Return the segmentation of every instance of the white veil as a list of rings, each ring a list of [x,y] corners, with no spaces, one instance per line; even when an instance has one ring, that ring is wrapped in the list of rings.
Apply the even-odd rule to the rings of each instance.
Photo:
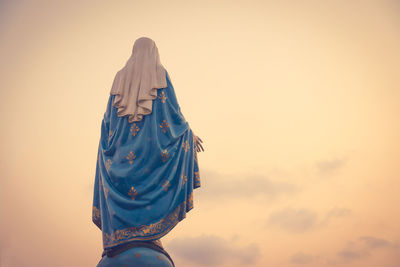
[[[152,102],[157,96],[157,89],[167,87],[166,72],[160,61],[158,49],[155,43],[152,39],[145,37],[141,37],[135,41],[131,56],[124,67],[118,71],[114,79],[110,94],[116,95],[112,105],[118,108],[117,116],[129,115],[129,122],[138,121],[142,120],[143,116],[152,113]]]

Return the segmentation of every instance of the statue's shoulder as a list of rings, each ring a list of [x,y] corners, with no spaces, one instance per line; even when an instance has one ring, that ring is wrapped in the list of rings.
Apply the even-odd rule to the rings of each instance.
[[[167,85],[171,83],[171,79],[169,74],[167,70],[165,69],[167,84]]]

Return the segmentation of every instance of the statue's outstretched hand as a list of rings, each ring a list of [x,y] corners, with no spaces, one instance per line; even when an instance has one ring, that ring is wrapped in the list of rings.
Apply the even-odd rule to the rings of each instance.
[[[195,138],[195,143],[197,153],[198,152],[204,151],[204,149],[201,143],[203,142],[200,137],[199,137],[195,135],[194,134]]]

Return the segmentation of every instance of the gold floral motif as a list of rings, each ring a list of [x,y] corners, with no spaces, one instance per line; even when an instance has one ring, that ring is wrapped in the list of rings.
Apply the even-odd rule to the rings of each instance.
[[[166,180],[163,184],[162,186],[164,187],[164,191],[167,191],[169,186],[170,186],[170,184],[169,180]]]
[[[164,235],[174,227],[182,218],[182,214],[184,214],[184,210],[185,206],[193,208],[193,190],[187,199],[187,200],[182,202],[175,210],[166,217],[157,222],[148,225],[144,225],[136,227],[129,227],[121,230],[117,230],[111,234],[104,233],[104,237],[105,247],[109,247],[117,245],[128,241],[135,240],[147,240],[157,238]]]
[[[157,97],[162,101],[160,102],[165,103],[165,101],[167,98],[164,92],[165,91],[161,91],[160,95]]]
[[[146,229],[143,229],[143,233],[147,234],[151,232],[149,231],[152,229],[148,228],[144,228]]]
[[[162,159],[163,163],[164,162],[169,158],[169,153],[168,155],[167,149],[163,149],[165,150],[161,153]]]
[[[200,171],[195,172],[197,171],[194,172],[195,176],[195,186],[198,187],[201,185],[200,177],[199,172]]]
[[[169,125],[166,121],[167,120],[162,120],[164,121],[160,124],[160,128],[162,128],[162,130],[165,134],[167,131],[167,127],[168,129]]]
[[[111,159],[107,159],[106,163],[105,164],[106,169],[109,170],[111,166],[112,162]]]
[[[141,129],[135,124],[137,123],[133,123],[133,124],[130,129],[130,133],[131,132],[133,136],[136,136],[137,132]]]
[[[137,192],[133,186],[132,186],[128,193],[128,195],[130,195],[132,200],[134,200],[137,194]]]
[[[186,153],[190,148],[190,145],[187,139],[182,145],[182,146],[184,149]]]
[[[183,186],[187,181],[187,176],[183,174],[181,176],[183,182]]]
[[[92,211],[92,220],[95,222],[100,222],[100,220],[101,218],[99,209],[95,206],[93,206]]]
[[[192,194],[190,194],[188,199],[187,200],[187,209],[192,209],[193,207],[193,192],[190,193]]]
[[[136,158],[136,155],[134,155],[133,151],[129,151],[131,152],[127,155],[129,156],[126,156],[126,159],[128,159],[129,163],[132,164],[134,159]]]

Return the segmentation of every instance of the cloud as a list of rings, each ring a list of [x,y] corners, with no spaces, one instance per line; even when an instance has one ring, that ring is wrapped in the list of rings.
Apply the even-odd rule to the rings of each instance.
[[[316,212],[306,208],[301,208],[297,209],[289,207],[285,208],[274,212],[272,212],[269,216],[267,220],[267,226],[275,225],[291,233],[301,233],[305,232],[324,226],[329,223],[332,218],[343,217],[349,216],[353,212],[349,209],[345,208],[341,208],[335,207],[328,211],[324,219],[320,220],[318,219],[318,215]]]
[[[370,236],[363,236],[359,238],[360,241],[364,243],[364,244],[368,249],[387,248],[395,247],[395,245],[388,241],[384,239],[374,237]]]
[[[348,216],[352,214],[352,211],[350,209],[346,208],[341,208],[335,207],[328,211],[328,212],[326,217],[328,218],[339,217],[343,217]]]
[[[317,223],[317,214],[313,211],[304,208],[300,209],[295,209],[291,207],[271,213],[267,222],[268,225],[277,225],[282,228],[292,233],[299,233],[307,231],[315,227]]]
[[[344,166],[347,161],[347,159],[345,158],[340,158],[342,159],[337,158],[330,160],[326,160],[318,161],[315,163],[315,167],[317,170],[318,174],[323,175],[329,175],[334,173]]]
[[[335,207],[330,210],[329,210],[325,216],[325,218],[321,220],[318,224],[321,227],[327,224],[334,218],[340,218],[349,216],[353,214],[352,209]]]
[[[243,265],[253,266],[261,255],[260,250],[258,245],[254,243],[246,246],[238,246],[233,243],[215,235],[206,235],[202,235],[197,237],[177,238],[170,241],[166,246],[171,253],[188,263],[195,264],[202,266],[220,266],[227,263]]]
[[[294,264],[309,264],[313,262],[314,258],[312,255],[303,253],[301,252],[299,252],[295,254],[290,258],[290,262]]]
[[[205,170],[200,170],[200,177],[203,188],[198,196],[200,198],[206,201],[213,201],[217,198],[246,198],[258,196],[264,196],[270,199],[273,199],[281,195],[287,194],[288,195],[298,192],[300,190],[296,185],[292,184],[273,180],[266,176],[246,174],[247,175],[224,175],[213,171]]]
[[[397,244],[384,239],[371,236],[361,236],[355,241],[348,241],[344,248],[337,252],[337,257],[339,261],[343,263],[361,259],[370,256],[374,251],[378,249],[388,250],[395,250],[400,246]]]
[[[397,266],[400,261],[399,252],[399,243],[391,242],[385,239],[371,236],[361,236],[354,241],[352,240],[347,241],[344,247],[337,252],[334,257],[329,259],[328,257],[321,255],[316,255],[299,252],[292,255],[289,259],[290,263],[298,265],[305,265],[307,266],[311,264],[314,266],[334,265],[341,266],[356,261],[361,261],[372,256],[375,250],[383,250],[389,253],[385,256],[392,261],[391,262],[385,261],[385,266]],[[378,267],[383,265],[376,263]]]
[[[338,252],[337,254],[339,257],[340,258],[346,261],[350,261],[361,258],[364,256],[370,255],[369,254],[369,252],[365,250],[358,250],[350,248],[345,248]]]

